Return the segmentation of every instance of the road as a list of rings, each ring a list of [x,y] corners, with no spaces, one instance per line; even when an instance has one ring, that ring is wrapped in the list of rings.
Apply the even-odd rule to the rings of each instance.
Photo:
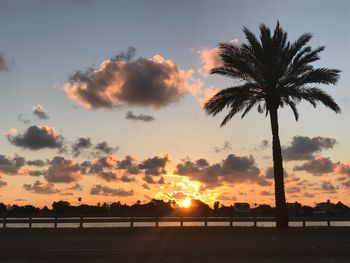
[[[12,230],[0,231],[0,262],[121,262],[125,263],[138,262],[144,263],[153,262],[165,263],[196,262],[204,263],[215,262],[238,262],[243,263],[262,262],[294,262],[341,263],[350,262],[350,228],[315,228],[279,230],[275,229],[229,228],[214,227],[210,228],[189,228],[155,228],[95,229],[23,230]]]

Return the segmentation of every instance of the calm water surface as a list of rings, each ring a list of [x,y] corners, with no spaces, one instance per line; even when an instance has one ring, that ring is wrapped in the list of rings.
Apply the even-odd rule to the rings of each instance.
[[[86,228],[111,227],[130,227],[130,223],[126,222],[115,223],[113,222],[109,222],[105,223],[85,223],[82,225]],[[51,223],[33,223],[31,228],[53,228],[55,224]],[[79,228],[79,223],[58,223],[57,228]],[[155,222],[134,222],[134,227],[155,227]],[[19,223],[7,223],[6,226],[8,228],[27,228],[29,224]],[[314,222],[306,222],[306,226],[327,226],[327,221],[316,221]],[[159,222],[159,227],[180,226],[180,222]],[[277,223],[273,222],[257,222],[257,227],[275,227]],[[334,221],[336,222],[331,222],[331,226],[350,226],[350,221]],[[253,222],[233,222],[233,226],[241,226],[245,227],[254,226]],[[189,226],[204,226],[204,222],[184,222],[183,225],[184,227]],[[208,226],[229,226],[229,222],[208,222]],[[302,227],[302,222],[291,222],[288,224],[292,227]],[[27,220],[29,218],[23,218],[23,220]],[[48,219],[55,219],[53,218],[45,218]]]

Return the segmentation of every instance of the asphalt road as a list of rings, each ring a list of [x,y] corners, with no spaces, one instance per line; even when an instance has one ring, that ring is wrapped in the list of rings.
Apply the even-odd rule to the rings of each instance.
[[[274,229],[230,228],[214,228],[157,228],[111,229],[86,229],[80,230],[74,229],[44,230],[12,230],[0,231],[0,262],[120,262],[124,263],[135,262],[145,263],[152,262],[162,263],[193,262],[205,263],[214,262],[240,262],[244,263],[257,262],[289,262],[346,263],[350,262],[350,228],[315,228],[279,230]]]

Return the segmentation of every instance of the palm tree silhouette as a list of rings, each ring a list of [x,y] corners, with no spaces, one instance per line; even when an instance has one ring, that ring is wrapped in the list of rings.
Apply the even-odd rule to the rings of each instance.
[[[330,95],[314,86],[320,84],[336,84],[340,76],[340,70],[324,68],[315,68],[310,64],[319,59],[319,53],[324,50],[324,46],[314,49],[306,45],[312,37],[311,33],[304,33],[292,43],[287,40],[287,33],[280,26],[278,21],[272,36],[269,27],[263,24],[260,25],[260,42],[251,31],[244,27],[243,31],[248,43],[239,45],[228,42],[219,43],[219,53],[222,61],[222,65],[212,69],[210,74],[217,74],[239,80],[242,84],[223,89],[207,101],[204,108],[208,114],[214,116],[227,107],[228,112],[221,124],[221,128],[237,113],[242,112],[241,119],[256,105],[259,112],[270,116],[272,135],[272,141],[276,211],[276,226],[280,228],[288,227],[288,215],[285,196],[284,184],[283,161],[279,136],[278,117],[278,109],[288,105],[291,109],[297,122],[299,115],[296,104],[304,100],[316,107],[319,102],[337,113],[341,112],[340,108]]]

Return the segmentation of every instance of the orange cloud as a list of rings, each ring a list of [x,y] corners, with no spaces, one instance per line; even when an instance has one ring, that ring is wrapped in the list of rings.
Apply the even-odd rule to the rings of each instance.
[[[218,89],[214,87],[210,87],[205,89],[204,90],[203,95],[204,97],[199,100],[199,102],[202,108],[203,108],[206,102],[215,95],[218,91]]]
[[[218,67],[222,65],[222,61],[219,54],[220,50],[216,47],[217,48],[204,48],[198,51],[198,53],[200,56],[202,63],[202,72],[206,77],[212,68]],[[235,45],[240,45],[240,41],[237,39],[236,39],[229,41],[229,42]]]
[[[221,59],[219,55],[219,48],[204,48],[198,52],[201,58],[202,62],[202,68],[203,68],[205,73],[207,73],[213,68],[220,66],[222,63]]]
[[[128,55],[122,54],[113,58],[104,60],[97,69],[89,69],[84,72],[79,71],[74,74],[69,81],[64,84],[64,91],[67,97],[76,102],[79,106],[90,109],[97,108],[115,108],[122,105],[140,106],[157,108],[164,107],[178,100],[184,95],[188,93],[195,95],[199,93],[203,84],[201,80],[193,77],[194,69],[183,70],[178,67],[175,62],[171,60],[167,60],[160,55],[156,55],[149,59],[141,57],[135,60],[132,60],[135,50],[130,48]]]

